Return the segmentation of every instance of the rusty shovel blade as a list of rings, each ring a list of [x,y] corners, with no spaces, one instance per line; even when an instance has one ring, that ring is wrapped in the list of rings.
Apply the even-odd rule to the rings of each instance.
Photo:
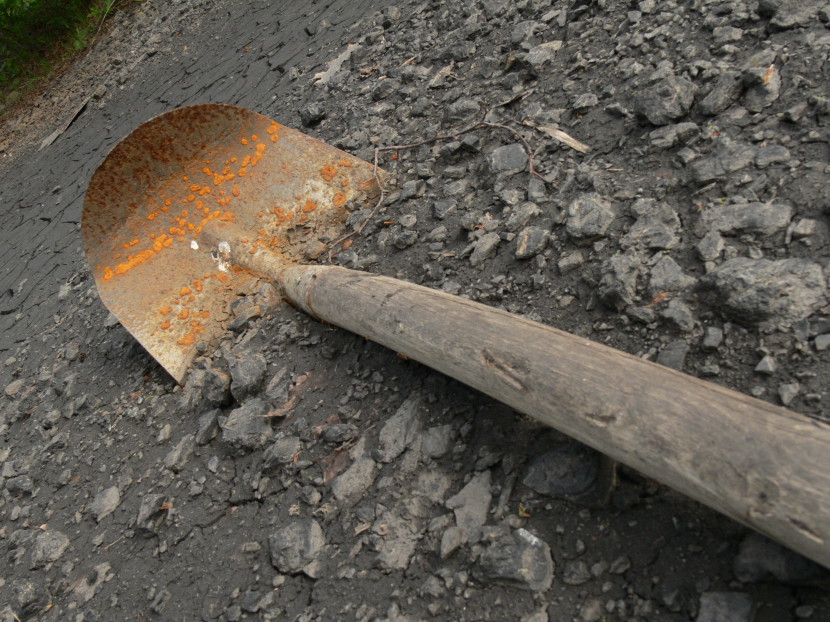
[[[256,282],[256,275],[226,262],[222,250],[209,249],[203,234],[214,222],[233,223],[236,230],[244,232],[251,249],[266,248],[290,262],[300,261],[307,244],[334,239],[344,232],[347,215],[376,187],[374,166],[245,108],[220,104],[199,104],[173,110],[145,122],[115,146],[92,176],[84,201],[82,220],[83,245],[102,301],[121,323],[180,384],[195,354],[205,351],[229,328],[231,303]]]

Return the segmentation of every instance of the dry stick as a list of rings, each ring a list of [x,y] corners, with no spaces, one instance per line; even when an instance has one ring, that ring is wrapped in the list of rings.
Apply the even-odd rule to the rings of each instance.
[[[386,196],[386,191],[379,174],[379,156],[381,152],[406,150],[436,143],[455,140],[464,135],[485,128],[494,128],[506,130],[518,138],[529,159],[528,172],[546,182],[544,177],[535,168],[535,157],[538,152],[533,150],[528,142],[520,132],[509,126],[498,123],[480,121],[469,127],[452,134],[438,136],[413,143],[378,147],[374,148],[373,176],[380,192],[379,198],[371,211],[352,232],[345,234],[332,243],[328,255],[329,262],[331,262],[334,250],[344,242],[363,231],[366,226],[375,216],[378,210],[383,203]]]

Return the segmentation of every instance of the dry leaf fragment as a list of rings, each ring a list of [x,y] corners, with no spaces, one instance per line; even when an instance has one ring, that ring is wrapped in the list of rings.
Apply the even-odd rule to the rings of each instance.
[[[773,77],[775,72],[775,66],[773,62],[770,66],[766,72],[763,79],[763,85],[768,86]]]
[[[591,147],[579,141],[557,127],[545,125],[539,125],[529,121],[525,121],[524,123],[541,131],[557,141],[561,142],[582,153],[586,153],[590,151]]]

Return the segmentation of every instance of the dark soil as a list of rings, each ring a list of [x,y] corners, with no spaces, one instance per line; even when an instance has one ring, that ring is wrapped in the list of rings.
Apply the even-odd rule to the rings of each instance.
[[[81,248],[80,217],[86,185],[110,149],[134,128],[154,115],[188,103],[221,102],[245,106],[371,161],[375,148],[454,134],[482,120],[499,125],[381,157],[397,183],[378,212],[355,215],[369,224],[334,261],[468,297],[621,349],[807,415],[821,427],[829,420],[830,326],[827,292],[830,160],[827,62],[830,14],[827,4],[805,0],[588,1],[567,3],[547,0],[270,2],[264,1],[149,0],[119,16],[93,51],[46,95],[4,122],[1,165],[0,366],[0,620],[422,620],[737,621],[830,620],[826,570],[691,500],[424,366],[282,305],[270,309],[196,363],[184,387],[178,386],[101,304]],[[557,128],[591,148],[583,154],[539,127]]]

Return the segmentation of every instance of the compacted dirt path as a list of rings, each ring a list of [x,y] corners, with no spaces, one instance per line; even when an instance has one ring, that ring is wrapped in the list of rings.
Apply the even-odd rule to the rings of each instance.
[[[827,64],[830,16],[826,3],[801,0],[623,1],[480,0],[467,3],[407,0],[307,2],[148,0],[116,17],[92,51],[39,100],[5,120],[0,138],[0,468],[0,620],[301,620],[742,621],[830,620],[827,572],[810,561],[466,387],[364,339],[311,320],[279,302],[267,283],[239,302],[238,330],[199,360],[182,388],[176,384],[101,305],[81,248],[80,215],[89,178],[115,143],[148,118],[179,106],[207,101],[242,105],[371,161],[375,147],[451,137],[380,157],[395,183],[381,209],[354,213],[352,227],[365,225],[333,262],[427,285],[529,317],[802,413],[822,428],[830,420],[830,326],[827,285],[830,148]],[[480,130],[458,133],[485,119]]]

